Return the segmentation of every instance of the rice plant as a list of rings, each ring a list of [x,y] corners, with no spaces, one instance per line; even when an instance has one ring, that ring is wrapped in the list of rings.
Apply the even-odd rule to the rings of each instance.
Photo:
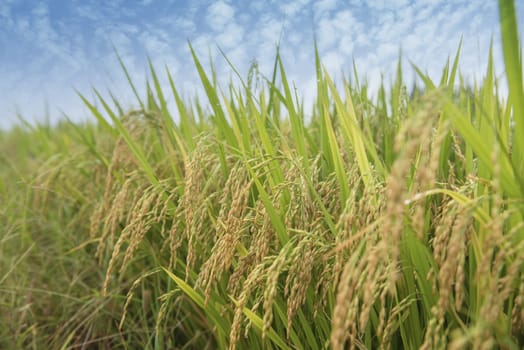
[[[261,348],[300,349],[441,349],[517,349],[524,346],[524,179],[524,97],[521,53],[514,2],[499,0],[500,20],[508,97],[501,96],[490,50],[484,81],[474,86],[465,85],[458,69],[461,44],[453,60],[445,65],[439,83],[414,66],[425,86],[409,95],[399,62],[395,81],[389,89],[382,84],[374,99],[357,75],[337,86],[323,66],[316,48],[317,97],[309,113],[294,96],[277,48],[271,77],[255,76],[264,86],[252,89],[256,66],[238,85],[219,86],[213,67],[207,72],[190,45],[192,57],[209,102],[184,101],[168,68],[164,70],[171,89],[162,91],[159,72],[151,65],[146,97],[137,96],[137,110],[123,111],[117,100],[107,101],[95,89],[96,103],[79,94],[96,122],[77,124],[65,121],[56,126],[25,124],[0,135],[0,221],[4,229],[0,244],[0,348],[51,348],[250,349]],[[168,110],[168,98],[175,100],[177,111]],[[132,90],[137,91],[121,60]]]

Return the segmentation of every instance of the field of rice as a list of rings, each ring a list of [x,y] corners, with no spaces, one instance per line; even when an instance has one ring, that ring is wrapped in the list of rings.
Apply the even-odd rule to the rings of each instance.
[[[471,87],[459,73],[460,47],[443,69],[440,81],[434,81],[413,66],[424,85],[409,92],[399,63],[395,83],[373,92],[355,74],[341,85],[334,83],[316,53],[317,97],[313,107],[298,102],[277,49],[272,76],[262,77],[253,66],[248,77],[237,85],[220,86],[212,68],[205,68],[191,49],[208,102],[184,101],[169,70],[163,73],[151,66],[146,96],[136,95],[136,110],[124,111],[117,100],[104,100],[99,93],[96,103],[80,95],[95,118],[82,124],[65,121],[55,126],[22,124],[0,134],[0,349],[511,349],[524,348],[524,101],[522,53],[513,1],[500,1],[504,80],[494,75],[492,51],[483,80]],[[171,89],[162,91],[159,74],[166,74]],[[169,99],[176,101],[176,112],[168,109]],[[253,88],[253,78],[263,82],[263,87]]]

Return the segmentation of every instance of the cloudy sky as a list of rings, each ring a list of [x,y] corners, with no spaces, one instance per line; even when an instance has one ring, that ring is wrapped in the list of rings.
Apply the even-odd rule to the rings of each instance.
[[[464,39],[460,70],[470,79],[479,78],[485,68],[490,41],[494,39],[497,73],[502,74],[497,4],[496,0],[319,0],[254,0],[250,1],[228,0],[211,1],[155,0],[130,1],[118,0],[0,0],[0,127],[7,127],[15,121],[17,112],[29,121],[42,120],[47,116],[54,122],[64,113],[74,120],[84,120],[90,116],[76,94],[75,89],[91,98],[91,86],[105,93],[110,90],[120,99],[124,107],[131,108],[135,105],[132,94],[112,48],[116,47],[137,84],[142,87],[147,74],[147,56],[151,58],[158,70],[162,71],[165,64],[169,67],[179,88],[187,99],[200,91],[187,43],[191,41],[204,64],[212,56],[220,79],[226,84],[232,74],[217,48],[221,48],[244,77],[251,63],[256,60],[262,73],[270,76],[276,44],[280,39],[281,50],[288,76],[295,84],[306,101],[314,95],[313,39],[316,35],[323,63],[333,76],[351,75],[353,58],[362,77],[367,78],[371,86],[377,86],[382,74],[389,83],[401,46],[408,78],[413,80],[413,74],[409,71],[408,58],[437,79],[449,55],[454,56],[461,35]],[[524,8],[521,1],[517,1],[518,18],[524,19]]]

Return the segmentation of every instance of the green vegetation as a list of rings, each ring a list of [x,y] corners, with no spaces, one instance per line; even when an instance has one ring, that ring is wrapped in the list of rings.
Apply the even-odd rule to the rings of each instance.
[[[168,69],[171,91],[162,91],[154,67],[144,100],[137,94],[139,110],[123,112],[117,101],[104,101],[98,93],[100,109],[82,97],[98,122],[83,125],[64,122],[54,127],[23,125],[0,135],[0,349],[140,349],[258,349],[391,348],[518,349],[524,346],[524,132],[524,97],[521,53],[513,1],[500,0],[502,38],[509,95],[506,102],[500,95],[491,52],[486,76],[480,86],[466,87],[457,69],[461,48],[436,83],[416,69],[425,84],[424,93],[407,94],[399,63],[396,80],[388,92],[382,86],[374,100],[357,76],[337,89],[316,55],[317,98],[311,119],[306,120],[303,106],[296,101],[277,51],[273,74],[258,91],[251,88],[254,68],[247,83],[220,89],[213,71],[207,74],[193,51],[193,58],[212,109],[208,114],[198,101],[183,102]],[[180,119],[176,124],[166,104],[168,93],[176,102]]]

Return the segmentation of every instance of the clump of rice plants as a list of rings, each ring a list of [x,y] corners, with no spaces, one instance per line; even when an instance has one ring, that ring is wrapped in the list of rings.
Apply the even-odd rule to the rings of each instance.
[[[524,143],[524,97],[521,56],[514,6],[512,1],[500,1],[502,41],[509,95],[505,100],[499,93],[491,51],[484,82],[472,88],[457,80],[460,46],[453,61],[446,65],[438,85],[415,67],[425,85],[422,93],[408,95],[399,62],[397,78],[387,93],[383,85],[373,100],[365,84],[346,82],[338,89],[316,55],[317,95],[310,119],[293,95],[277,49],[272,79],[260,78],[266,85],[254,92],[249,82],[222,89],[203,67],[191,47],[193,59],[209,101],[209,111],[197,102],[184,102],[168,69],[169,91],[163,91],[153,65],[145,100],[137,95],[139,109],[127,112],[98,95],[101,110],[81,95],[97,123],[24,126],[0,135],[0,221],[5,230],[0,242],[0,348],[169,348],[230,349],[277,348],[287,349],[516,348],[524,347]],[[177,122],[166,103],[168,93],[176,102]]]

